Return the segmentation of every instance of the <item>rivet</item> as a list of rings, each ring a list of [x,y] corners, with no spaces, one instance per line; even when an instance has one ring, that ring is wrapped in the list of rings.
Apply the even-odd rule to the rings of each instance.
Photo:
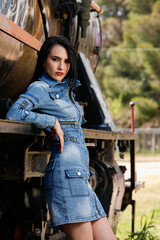
[[[56,94],[56,98],[59,98],[59,94]]]

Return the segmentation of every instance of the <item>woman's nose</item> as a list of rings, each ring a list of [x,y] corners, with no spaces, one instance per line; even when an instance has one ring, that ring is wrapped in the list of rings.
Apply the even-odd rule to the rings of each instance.
[[[62,69],[60,70],[64,69],[64,62],[63,61],[59,61],[58,69]]]

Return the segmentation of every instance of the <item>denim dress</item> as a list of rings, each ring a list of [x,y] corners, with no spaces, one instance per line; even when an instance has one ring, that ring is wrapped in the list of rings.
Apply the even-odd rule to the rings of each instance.
[[[69,223],[73,223],[91,221],[104,217],[106,215],[98,198],[89,183],[90,172],[89,167],[89,158],[88,151],[85,145],[84,134],[81,125],[84,121],[82,109],[76,101],[72,102],[69,97],[69,80],[65,78],[62,82],[58,82],[49,77],[47,74],[43,74],[38,81],[32,83],[24,94],[20,95],[19,99],[14,103],[7,114],[7,119],[27,122],[31,123],[40,128],[45,129],[52,145],[52,150],[49,162],[45,170],[44,183],[45,193],[50,215],[51,225],[52,227]],[[55,124],[57,118],[60,123],[64,134],[64,146],[62,154],[60,151],[58,137],[53,141],[51,137],[51,129]],[[77,86],[79,85],[77,81]]]

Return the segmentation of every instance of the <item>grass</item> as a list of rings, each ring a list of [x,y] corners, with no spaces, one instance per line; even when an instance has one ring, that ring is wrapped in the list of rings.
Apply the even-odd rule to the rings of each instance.
[[[150,234],[156,236],[153,238],[128,238],[129,239],[138,239],[147,240],[151,239],[160,240],[160,175],[158,176],[150,176],[145,179],[146,185],[145,183],[145,188],[141,189],[139,192],[133,194],[133,199],[137,200],[136,201],[135,228],[135,232],[139,232],[142,231],[141,221],[143,217],[144,218],[149,222],[152,216],[152,215],[154,211],[153,222],[153,227],[149,229]],[[116,234],[118,239],[122,240],[126,240],[127,238],[131,233],[131,206],[128,206],[126,210],[120,214],[120,216]]]
[[[157,234],[152,233],[150,230],[154,228],[154,223],[153,219],[154,219],[155,212],[154,210],[150,218],[150,220],[147,216],[143,215],[141,218],[141,230],[134,233],[129,234],[129,236],[125,239],[128,240],[153,240],[157,239],[158,240]]]

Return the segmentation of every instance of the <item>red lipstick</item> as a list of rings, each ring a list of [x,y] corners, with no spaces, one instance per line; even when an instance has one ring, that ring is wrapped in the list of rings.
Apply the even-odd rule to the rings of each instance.
[[[58,76],[62,76],[63,74],[63,72],[56,72],[56,73]]]

